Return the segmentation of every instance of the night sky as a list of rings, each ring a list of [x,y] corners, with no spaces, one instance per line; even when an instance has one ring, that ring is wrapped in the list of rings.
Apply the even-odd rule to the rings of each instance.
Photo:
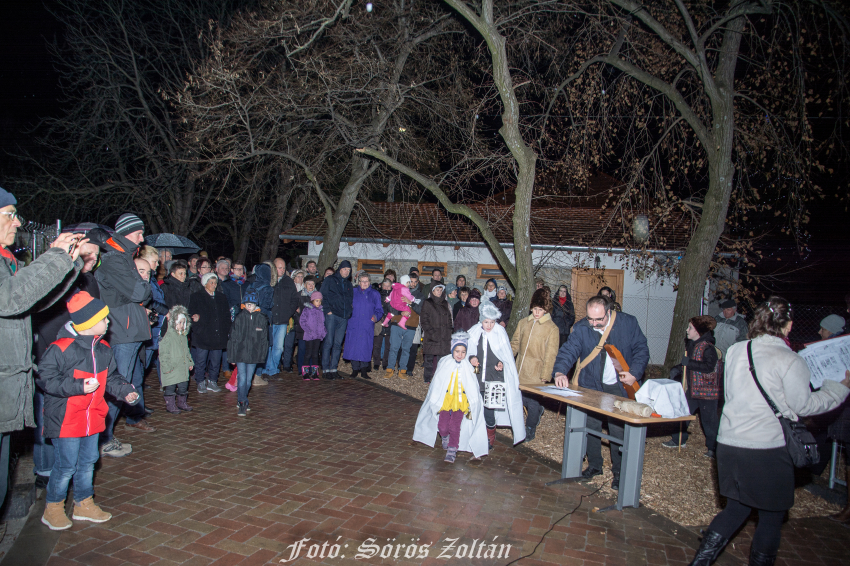
[[[57,115],[60,110],[58,80],[45,43],[61,37],[62,27],[39,0],[0,0],[0,112],[0,186],[4,186],[4,179],[12,173],[12,161],[6,153],[33,145],[26,130],[36,124],[40,117]],[[785,273],[783,282],[770,284],[794,303],[805,304],[841,305],[845,294],[850,293],[850,232],[848,225],[846,178],[848,169],[846,163],[826,192],[831,196],[813,207],[809,244],[810,252],[803,257],[797,254],[791,241],[772,241],[764,251],[773,260],[764,262],[758,269],[762,273]],[[832,195],[839,191],[846,198],[840,201]]]

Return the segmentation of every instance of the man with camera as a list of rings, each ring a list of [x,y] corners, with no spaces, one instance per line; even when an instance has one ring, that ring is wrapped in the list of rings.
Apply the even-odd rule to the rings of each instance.
[[[95,273],[100,291],[100,296],[109,308],[109,329],[106,339],[112,349],[119,373],[136,387],[136,391],[142,391],[143,376],[136,368],[136,360],[143,342],[151,338],[151,326],[145,305],[151,300],[151,286],[139,273],[133,257],[144,240],[144,224],[138,216],[126,212],[118,218],[113,235],[106,243],[109,250],[102,256],[101,265]],[[101,437],[101,454],[113,456],[124,456],[130,452],[112,435],[122,401],[107,399],[109,410],[106,420],[106,428]],[[126,429],[153,433],[156,429],[145,421],[144,401],[140,398],[137,404],[127,408]]]

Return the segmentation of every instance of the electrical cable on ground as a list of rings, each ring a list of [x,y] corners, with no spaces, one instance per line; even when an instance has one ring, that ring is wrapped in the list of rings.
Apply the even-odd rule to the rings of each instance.
[[[531,553],[520,557],[506,564],[505,566],[509,566],[516,563],[525,558],[528,558],[534,555],[539,547],[544,541],[546,536],[564,519],[572,514],[579,509],[585,497],[590,498],[602,489],[603,485],[597,488],[597,489],[590,493],[581,495],[580,499],[576,507],[565,514],[552,524],[550,528],[541,536],[541,538],[535,546]]]

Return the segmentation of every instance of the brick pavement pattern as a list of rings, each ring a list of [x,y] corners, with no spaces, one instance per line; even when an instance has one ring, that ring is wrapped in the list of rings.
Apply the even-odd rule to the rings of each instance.
[[[454,466],[443,462],[444,451],[411,441],[419,404],[362,381],[306,382],[292,376],[251,391],[248,418],[236,417],[236,393],[192,394],[193,412],[169,416],[155,388],[147,396],[157,409],[154,434],[132,433],[117,425],[117,436],[133,445],[133,454],[120,459],[104,458],[95,480],[95,500],[115,517],[100,526],[78,521],[61,535],[48,562],[49,566],[202,565],[327,564],[461,564],[504,565],[534,551],[533,557],[520,560],[521,565],[687,565],[698,542],[693,532],[661,519],[646,509],[599,513],[593,510],[613,502],[588,496],[588,488],[579,484],[543,486],[560,475],[551,468],[502,444],[481,462],[470,462],[468,453],[461,453]],[[784,527],[779,566],[838,564],[850,557],[849,531],[824,519],[802,521]],[[749,550],[750,525],[720,563],[736,564]],[[298,548],[298,560],[288,561]]]

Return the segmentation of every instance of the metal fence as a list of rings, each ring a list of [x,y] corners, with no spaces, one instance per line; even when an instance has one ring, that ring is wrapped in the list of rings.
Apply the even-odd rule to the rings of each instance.
[[[57,220],[54,224],[45,224],[29,221],[24,225],[18,228],[15,241],[13,252],[19,260],[28,263],[43,253],[56,238],[61,230],[61,222]]]
[[[827,316],[831,314],[835,314],[845,319],[845,322],[849,318],[846,310],[836,306],[810,305],[804,305],[792,304],[792,311],[794,323],[789,338],[795,348],[798,349],[803,345],[812,342],[820,340],[821,338],[818,333],[820,326],[820,322]]]

